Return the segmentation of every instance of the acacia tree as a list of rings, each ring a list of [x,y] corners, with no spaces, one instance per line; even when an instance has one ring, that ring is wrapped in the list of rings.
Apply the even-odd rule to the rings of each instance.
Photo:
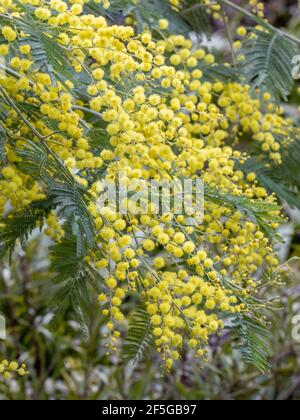
[[[16,246],[26,246],[36,228],[52,240],[49,248],[50,272],[58,290],[49,301],[49,310],[55,314],[50,327],[56,329],[70,308],[87,335],[91,295],[97,294],[102,316],[107,319],[107,343],[111,352],[122,346],[125,359],[138,362],[148,347],[154,346],[161,355],[164,369],[168,370],[180,359],[184,346],[188,346],[197,357],[205,359],[209,338],[228,327],[239,334],[245,359],[263,371],[268,369],[269,348],[266,343],[267,329],[262,311],[273,304],[260,296],[266,285],[278,282],[279,263],[274,247],[276,230],[283,219],[280,205],[283,200],[293,207],[299,207],[299,155],[298,128],[284,113],[279,101],[287,98],[293,87],[292,60],[300,41],[292,35],[272,27],[264,18],[261,4],[252,0],[247,10],[229,1],[124,1],[59,1],[1,1],[0,13],[1,31],[0,127],[1,153],[0,203],[0,257],[11,256]],[[142,213],[131,195],[150,188],[152,181],[180,182],[184,179],[204,180],[205,213],[202,221],[190,223],[188,213],[175,214],[175,208],[162,214],[150,206]],[[214,19],[223,22],[231,54],[226,62],[202,46],[202,35],[212,36]],[[105,181],[117,181],[123,186],[130,186],[130,193],[125,201],[126,215],[115,207],[101,204]],[[239,27],[235,41],[229,27],[227,13],[228,7],[256,21],[256,28]],[[133,300],[136,309],[130,314],[126,309],[127,300]]]

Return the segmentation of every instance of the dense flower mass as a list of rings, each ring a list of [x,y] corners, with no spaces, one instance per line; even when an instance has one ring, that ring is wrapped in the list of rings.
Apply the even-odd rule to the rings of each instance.
[[[259,308],[260,302],[254,298],[262,283],[259,276],[263,269],[270,273],[279,264],[271,242],[261,224],[240,207],[206,198],[204,221],[189,227],[185,215],[157,214],[150,207],[147,214],[138,215],[133,210],[137,203],[127,200],[128,212],[125,217],[116,208],[97,205],[103,191],[103,179],[114,180],[122,173],[122,183],[128,184],[135,180],[136,191],[148,186],[151,180],[200,179],[213,191],[264,206],[274,221],[270,227],[276,228],[279,214],[275,198],[257,183],[255,173],[244,175],[242,168],[247,156],[234,147],[245,137],[254,142],[274,161],[281,162],[279,135],[288,137],[291,122],[284,118],[282,110],[273,105],[267,92],[251,94],[249,86],[235,82],[209,81],[199,66],[215,67],[215,57],[178,34],[157,41],[149,30],[137,35],[132,26],[110,25],[104,17],[91,14],[85,7],[86,1],[0,0],[0,12],[8,22],[1,28],[0,49],[5,75],[0,78],[1,95],[6,100],[5,119],[1,119],[0,124],[9,134],[0,177],[0,212],[6,219],[29,205],[48,198],[44,183],[22,168],[23,152],[29,141],[45,146],[50,161],[56,159],[62,162],[75,183],[83,189],[95,227],[97,253],[92,248],[85,257],[86,262],[104,278],[99,297],[102,313],[107,319],[110,343],[115,348],[125,318],[122,306],[128,295],[138,295],[148,313],[155,342],[167,369],[179,358],[185,341],[202,358],[209,337],[221,330],[227,317]],[[61,64],[56,57],[52,70],[41,65],[33,44],[32,21],[36,24],[44,36],[45,45],[59,43],[58,55],[62,54],[68,62]],[[65,219],[54,209],[39,227],[58,244],[65,240]],[[56,78],[58,66],[63,66],[64,78]],[[168,27],[168,21],[160,21],[162,31]],[[25,9],[31,20],[23,20]],[[8,366],[3,362],[0,366],[6,371]],[[98,139],[104,139],[100,148]],[[170,1],[176,7],[178,2]]]

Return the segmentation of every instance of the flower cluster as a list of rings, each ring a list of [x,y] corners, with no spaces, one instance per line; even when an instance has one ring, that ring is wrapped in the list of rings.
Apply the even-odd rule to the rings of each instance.
[[[26,365],[24,364],[20,365],[16,362],[10,362],[6,360],[3,360],[0,364],[0,378],[1,376],[5,379],[10,379],[14,373],[20,376],[24,376],[28,373],[26,369]]]
[[[264,13],[265,6],[263,2],[259,0],[249,0],[248,3],[249,6],[251,11],[255,13],[259,18],[264,18],[265,14]],[[208,12],[212,14],[213,18],[218,19],[220,19],[221,15],[220,16],[221,5],[211,0],[202,0],[202,5],[205,5],[209,7]],[[180,0],[169,0],[170,5],[176,10],[180,9],[183,3],[184,4],[185,3]]]
[[[37,132],[45,141],[52,154],[59,158],[90,199],[89,210],[96,227],[97,254],[91,251],[86,259],[106,280],[99,298],[103,315],[108,318],[107,327],[113,348],[120,335],[118,327],[124,320],[122,304],[129,294],[138,293],[148,312],[157,347],[168,370],[179,357],[186,337],[189,346],[201,357],[210,336],[222,330],[224,317],[249,310],[257,305],[253,297],[261,285],[259,274],[262,268],[272,271],[278,262],[270,240],[258,225],[241,210],[210,201],[205,202],[204,222],[189,226],[185,215],[157,214],[149,209],[147,214],[137,215],[132,208],[137,204],[127,199],[128,212],[125,217],[115,208],[96,205],[103,191],[103,179],[114,180],[122,173],[122,182],[129,185],[136,181],[136,191],[148,186],[151,180],[198,179],[226,194],[272,204],[276,199],[257,183],[255,173],[245,177],[240,168],[247,157],[232,146],[246,136],[251,141],[256,141],[271,158],[280,163],[280,146],[276,135],[288,135],[290,123],[272,103],[266,92],[261,99],[252,96],[247,85],[207,80],[201,68],[214,66],[215,57],[204,49],[194,48],[192,41],[176,35],[157,41],[149,30],[137,36],[131,26],[110,26],[104,17],[84,13],[82,0],[63,1],[21,0],[21,4],[31,6],[32,16],[50,38],[57,36],[58,45],[68,58],[68,65],[77,78],[53,81],[53,75],[36,65],[29,34],[18,28],[23,12],[13,0],[0,0],[0,11],[6,14],[8,25],[1,28],[0,54],[6,58],[6,77],[0,80],[0,85],[15,104],[22,103],[37,112],[30,115],[30,124],[20,118],[16,108],[8,106],[5,128],[14,142],[8,144],[6,152],[7,161],[1,170],[0,187],[0,214],[9,214],[45,197],[43,185],[22,170],[21,159],[16,149],[22,150],[28,138],[38,142]],[[64,238],[63,222],[53,211],[45,221],[44,232],[58,242]],[[90,134],[92,130],[108,139],[103,148],[96,147]]]
[[[207,6],[207,12],[215,19],[220,19],[221,15],[220,16],[221,5],[214,2],[210,0],[204,0],[201,2],[201,6]],[[178,0],[169,0],[169,2],[172,8],[176,11],[180,10],[183,6],[187,6],[187,5],[184,1]],[[191,9],[192,11],[193,7],[193,5]]]

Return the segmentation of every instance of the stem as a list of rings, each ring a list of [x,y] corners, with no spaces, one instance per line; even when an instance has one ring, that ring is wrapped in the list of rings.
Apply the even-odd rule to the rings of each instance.
[[[90,130],[90,128],[88,124],[81,118],[79,118],[79,121],[83,127],[87,130]]]
[[[226,12],[224,9],[223,5],[221,6],[222,10],[222,16],[226,32],[227,37],[229,42],[232,56],[234,66],[236,67],[237,65],[237,59],[234,47],[233,39],[232,38],[228,24],[228,17]]]
[[[197,9],[206,7],[208,8],[212,8],[217,5],[218,5],[217,0],[215,1],[217,2],[213,2],[206,4],[195,4],[189,7],[188,8],[181,11],[180,14],[183,16],[189,13],[197,10]]]
[[[17,113],[24,122],[31,130],[38,139],[45,145],[44,138],[36,129],[30,122],[23,114],[20,110],[11,99],[4,89],[0,86],[0,92],[6,101]]]
[[[97,112],[93,110],[82,106],[74,105],[71,107],[75,110],[80,110],[84,112],[92,114],[102,119],[102,114]]]
[[[24,78],[28,80],[30,84],[31,87],[35,86],[34,85],[34,83],[24,75],[24,76],[20,74],[12,69],[2,64],[0,64],[0,69],[2,69],[9,74],[14,77],[18,79],[20,79]]]
[[[271,30],[276,32],[290,40],[300,45],[300,39],[282,30],[275,27],[269,23],[255,15],[255,14],[245,9],[229,0],[218,0],[220,4],[224,4],[228,6],[255,21]]]
[[[65,172],[66,170],[64,166],[56,155],[51,149],[46,142],[48,136],[46,137],[42,136],[39,132],[30,122],[23,114],[21,111],[9,96],[4,89],[0,86],[0,92],[6,101],[8,105],[10,105],[30,129],[35,136],[37,137],[45,149],[63,169]],[[66,172],[64,173],[70,175],[68,174],[70,173]]]

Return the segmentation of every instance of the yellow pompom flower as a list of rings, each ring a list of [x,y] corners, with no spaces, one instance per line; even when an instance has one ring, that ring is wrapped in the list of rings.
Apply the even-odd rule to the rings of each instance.
[[[159,27],[161,30],[165,30],[168,29],[169,25],[169,21],[165,19],[160,19],[159,22]]]
[[[51,13],[49,9],[40,7],[35,10],[35,16],[40,20],[45,21],[49,19],[51,15]]]
[[[16,40],[17,36],[17,34],[14,29],[9,26],[4,26],[1,31],[5,39],[10,42],[14,42]]]
[[[247,34],[247,29],[244,27],[242,26],[237,29],[237,34],[242,37],[245,37]]]

